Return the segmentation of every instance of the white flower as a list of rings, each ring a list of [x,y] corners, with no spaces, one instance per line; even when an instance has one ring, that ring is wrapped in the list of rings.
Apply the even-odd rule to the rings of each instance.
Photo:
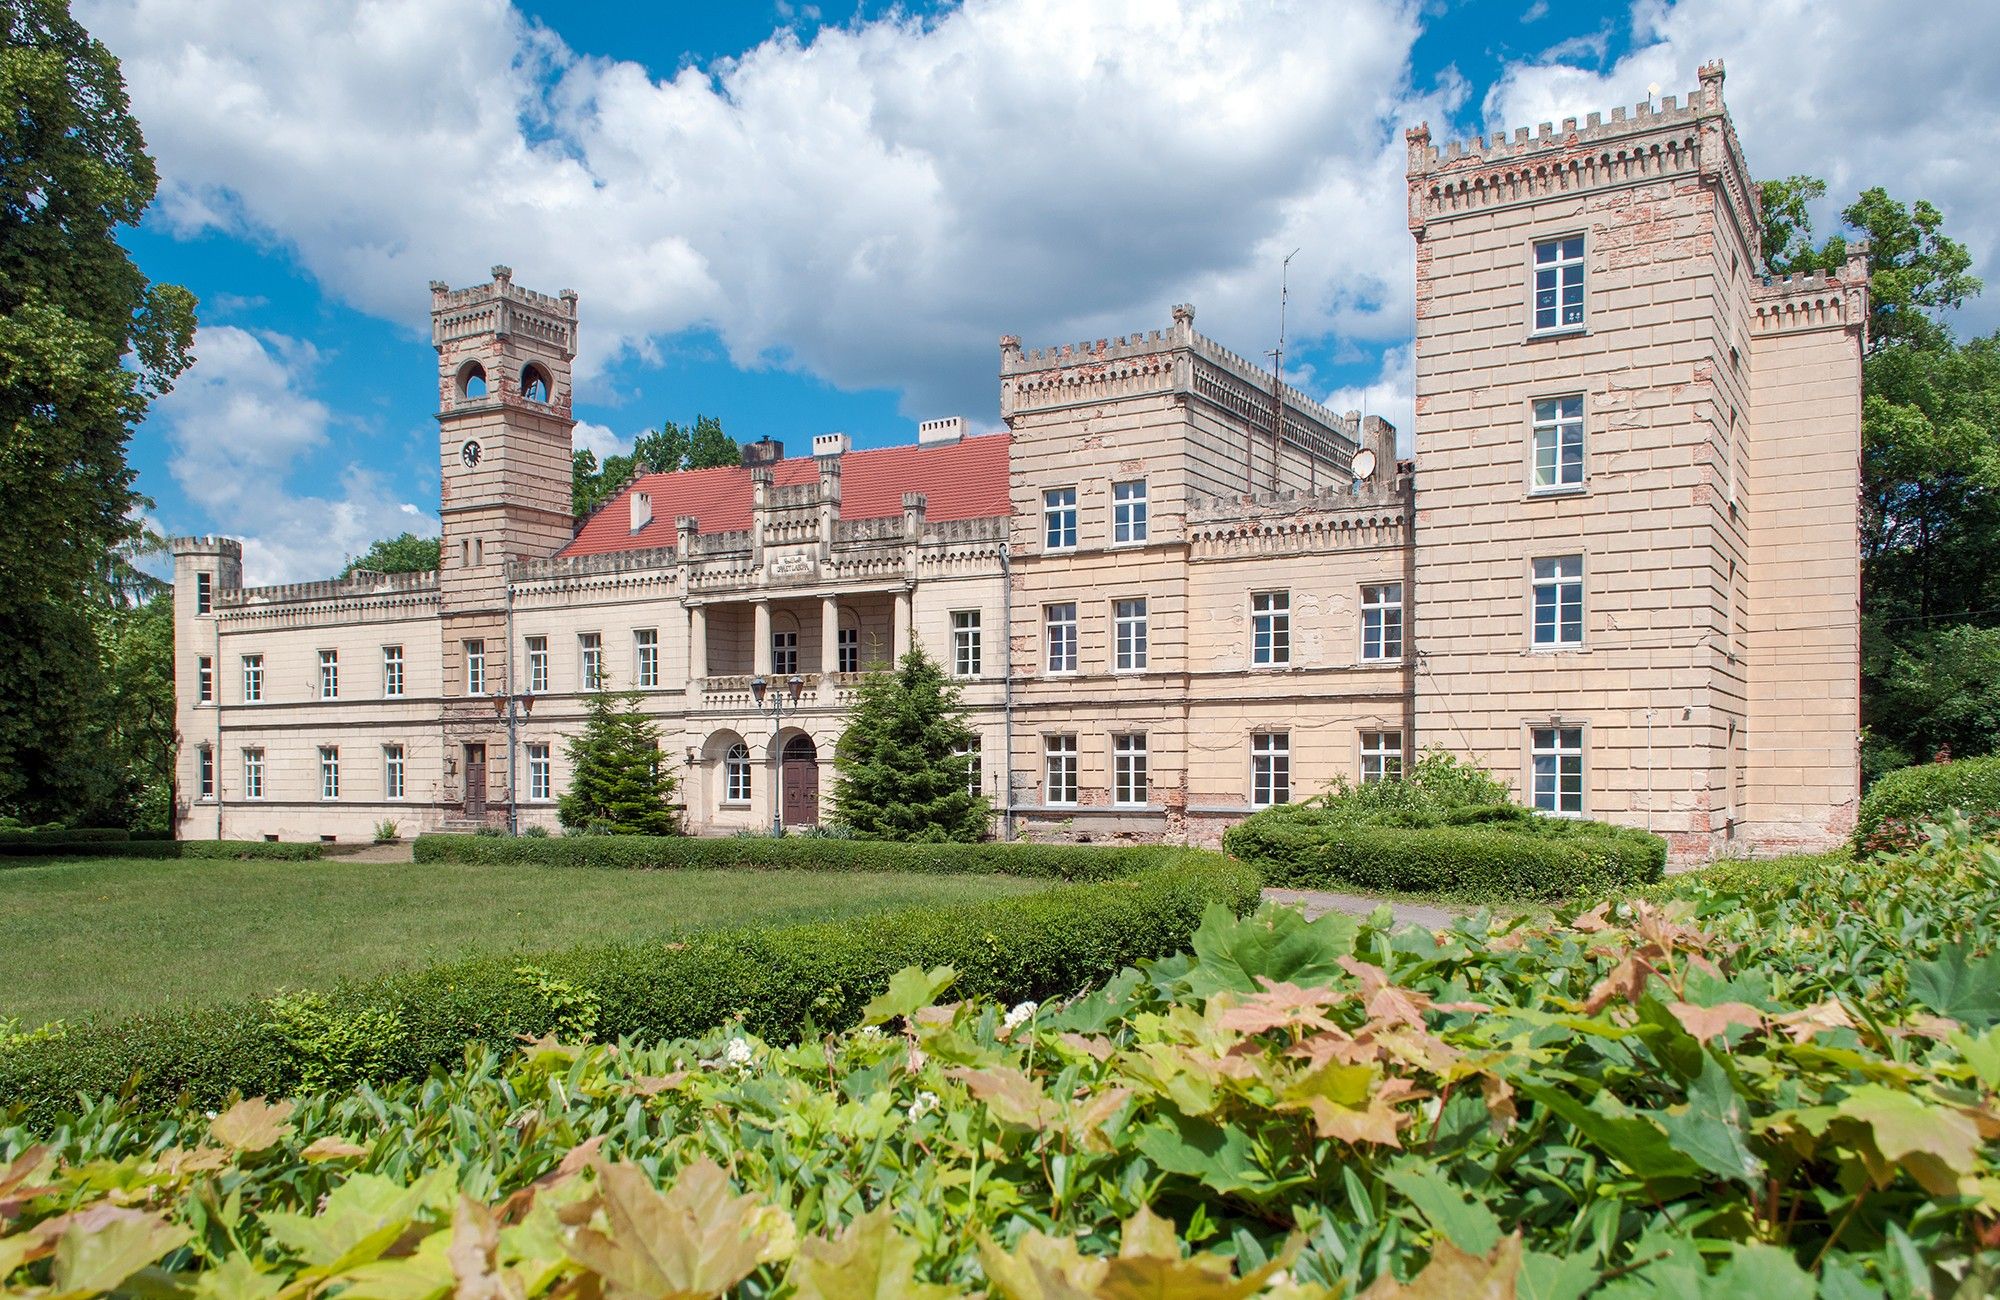
[[[937,1094],[928,1090],[918,1092],[908,1108],[908,1118],[913,1122],[932,1110],[936,1110],[941,1103]]]
[[[745,1039],[739,1036],[730,1039],[725,1046],[722,1055],[722,1060],[727,1064],[740,1067],[749,1065],[753,1058],[752,1045]]]
[[[856,1036],[861,1039],[869,1041],[877,1041],[883,1037],[883,1033],[879,1026],[869,1025],[862,1027],[856,1031]]]
[[[1003,1018],[1003,1028],[1010,1033],[1034,1015],[1038,1009],[1038,1003],[1034,1001],[1024,1001],[1011,1008]]]

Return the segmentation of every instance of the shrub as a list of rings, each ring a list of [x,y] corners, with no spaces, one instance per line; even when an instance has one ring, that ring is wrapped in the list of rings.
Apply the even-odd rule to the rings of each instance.
[[[1331,820],[1396,825],[1436,825],[1457,809],[1509,807],[1509,787],[1475,766],[1436,748],[1426,750],[1398,779],[1354,784],[1339,776],[1326,792],[1302,802],[1320,811]]]
[[[863,838],[909,842],[980,841],[988,835],[991,811],[988,800],[972,788],[970,763],[977,744],[956,685],[920,645],[914,645],[893,670],[869,673],[859,685],[848,723],[835,749],[834,804],[838,821]]]
[[[222,841],[197,840],[138,840],[126,841],[92,840],[88,841],[44,840],[21,842],[0,842],[0,865],[6,865],[3,860],[54,857],[89,858],[307,861],[322,859],[324,846],[316,842]]]
[[[572,766],[571,785],[558,801],[558,818],[566,828],[602,830],[614,834],[671,834],[679,829],[678,815],[670,805],[677,782],[661,756],[661,729],[643,711],[639,692],[611,692],[600,689],[587,698],[588,715],[583,731],[569,740],[565,749]]]
[[[464,960],[269,1001],[74,1023],[53,1039],[0,1051],[0,1096],[45,1123],[74,1108],[77,1097],[129,1091],[145,1105],[216,1104],[232,1092],[278,1095],[305,1085],[416,1077],[459,1061],[468,1042],[508,1048],[518,1039],[592,1024],[600,1036],[649,1040],[700,1033],[734,1018],[753,1032],[782,1040],[855,1023],[868,999],[901,967],[952,965],[967,995],[1037,999],[1071,993],[1139,959],[1164,956],[1185,946],[1210,902],[1245,911],[1258,899],[1255,872],[1214,854],[1182,853],[1184,859],[1134,877],[964,905],[915,908],[847,921],[760,927],[696,934],[683,942],[615,945]]]
[[[400,832],[399,824],[394,819],[385,819],[378,823],[374,831],[373,839],[376,844],[383,844],[393,843],[398,840]]]
[[[1869,788],[1860,803],[1852,843],[1861,852],[1893,851],[1910,847],[1924,839],[1920,826],[1943,821],[1954,809],[1970,817],[2000,814],[2000,755],[1907,767],[1883,775]]]

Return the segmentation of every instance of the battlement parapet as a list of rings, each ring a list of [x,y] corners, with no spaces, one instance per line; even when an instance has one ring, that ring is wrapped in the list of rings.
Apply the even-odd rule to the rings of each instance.
[[[1377,515],[1385,509],[1400,511],[1410,503],[1410,476],[1399,472],[1391,476],[1379,477],[1358,485],[1342,484],[1309,491],[1289,490],[1265,491],[1222,497],[1199,497],[1190,499],[1185,510],[1188,527],[1210,524],[1250,524],[1308,514]]]
[[[1752,282],[1753,332],[1764,334],[1837,327],[1865,329],[1869,309],[1868,242],[1858,240],[1848,248],[1846,264],[1836,273],[1817,271],[1781,276],[1764,275]]]
[[[494,266],[492,282],[455,290],[442,281],[431,281],[433,333],[434,345],[440,347],[453,340],[488,335],[528,334],[562,349],[567,357],[575,355],[578,295],[572,289],[553,296],[513,285],[511,267]]]
[[[1657,106],[1650,100],[1611,109],[1608,121],[1601,112],[1588,113],[1581,126],[1574,116],[1557,123],[1542,122],[1533,130],[1525,126],[1515,128],[1510,139],[1506,131],[1448,142],[1441,148],[1432,145],[1427,123],[1406,131],[1409,154],[1408,174],[1413,177],[1443,168],[1530,157],[1562,149],[1622,140],[1659,131],[1677,132],[1703,120],[1726,112],[1722,97],[1724,66],[1718,59],[1698,69],[1698,88],[1682,103],[1676,95],[1663,96]]]
[[[1004,540],[1007,535],[1010,516],[996,516],[932,522],[926,524],[922,540],[926,545],[947,545]]]
[[[240,608],[350,599],[358,597],[436,593],[440,584],[437,572],[382,573],[370,570],[357,570],[347,578],[243,588],[225,589],[215,594],[217,608]]]
[[[904,521],[899,515],[885,517],[836,521],[833,538],[834,547],[872,543],[899,542],[904,538]]]
[[[747,554],[753,549],[753,536],[751,530],[729,530],[710,533],[700,533],[692,534],[685,558],[690,560],[706,556]]]
[[[574,556],[562,556],[510,562],[505,567],[506,578],[510,583],[612,574],[655,569],[671,569],[678,555],[674,547],[666,546],[636,550]]]
[[[240,560],[244,544],[238,539],[220,535],[178,536],[169,540],[168,545],[171,554],[177,557],[183,555],[211,555],[234,556]]]

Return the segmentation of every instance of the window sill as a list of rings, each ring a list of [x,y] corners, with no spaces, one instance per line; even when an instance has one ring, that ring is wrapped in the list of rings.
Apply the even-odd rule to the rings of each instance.
[[[1531,343],[1552,340],[1587,336],[1590,332],[1588,325],[1575,325],[1539,330],[1532,330],[1527,333],[1525,341]]]
[[[1581,654],[1590,653],[1590,647],[1584,644],[1550,645],[1532,645],[1522,652],[1524,656],[1552,656]]]
[[[1543,487],[1529,487],[1524,495],[1524,499],[1531,500],[1585,496],[1589,491],[1589,485],[1587,481],[1583,483]]]

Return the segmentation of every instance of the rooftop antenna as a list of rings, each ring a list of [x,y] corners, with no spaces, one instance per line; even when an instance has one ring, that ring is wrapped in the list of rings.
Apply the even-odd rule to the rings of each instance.
[[[1272,414],[1273,460],[1271,488],[1275,491],[1280,487],[1280,466],[1281,442],[1283,434],[1284,406],[1282,395],[1282,360],[1285,342],[1285,321],[1288,296],[1288,270],[1290,262],[1300,249],[1295,248],[1281,262],[1281,286],[1279,327],[1276,348],[1269,353],[1273,359]],[[1254,493],[1254,471],[1253,467],[1251,489]]]

